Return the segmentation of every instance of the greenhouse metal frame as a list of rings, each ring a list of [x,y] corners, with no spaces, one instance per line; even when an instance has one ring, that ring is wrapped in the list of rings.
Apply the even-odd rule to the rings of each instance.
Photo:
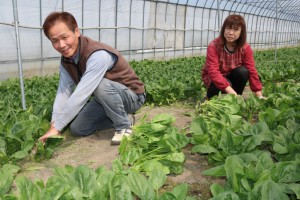
[[[266,49],[274,49],[274,60],[276,61],[277,48],[299,45],[300,37],[300,0],[294,0],[162,0],[59,0],[55,1],[29,0],[19,1],[13,0],[0,2],[0,35],[2,47],[0,57],[1,80],[13,77],[19,77],[23,95],[24,97],[23,76],[30,76],[35,75],[42,76],[56,72],[60,56],[53,48],[41,29],[44,19],[52,11],[66,11],[72,13],[76,18],[82,34],[111,45],[120,51],[128,60],[159,59],[165,60],[170,58],[185,57],[205,55],[208,43],[214,38],[218,36],[222,22],[229,14],[236,13],[244,16],[247,26],[247,41],[255,50]],[[23,108],[27,107],[23,98]]]

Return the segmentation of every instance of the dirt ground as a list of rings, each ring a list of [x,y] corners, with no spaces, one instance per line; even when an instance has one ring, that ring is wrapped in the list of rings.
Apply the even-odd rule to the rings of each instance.
[[[118,146],[111,146],[111,139],[115,130],[109,129],[111,130],[102,131],[89,136],[88,137],[76,138],[67,133],[64,141],[59,147],[55,149],[55,152],[52,158],[39,163],[31,162],[26,162],[22,163],[22,167],[23,171],[18,175],[24,175],[33,180],[39,178],[45,181],[52,175],[52,169],[56,166],[63,166],[68,165],[77,166],[82,164],[87,165],[92,168],[96,168],[100,166],[104,166],[110,170],[112,162],[118,155]],[[175,185],[182,183],[189,183],[189,195],[202,200],[211,198],[209,187],[213,182],[224,182],[224,180],[214,178],[201,175],[201,172],[209,167],[206,158],[200,154],[191,154],[191,145],[188,145],[184,150],[186,156],[186,160],[184,166],[184,172],[179,175],[169,175],[168,180],[163,189],[170,191]],[[135,115],[137,121],[147,114],[149,120],[159,113],[171,113],[176,119],[174,125],[180,129],[188,128],[192,118],[191,115],[193,112],[193,108],[183,108],[179,106],[165,107],[157,107],[143,106]]]

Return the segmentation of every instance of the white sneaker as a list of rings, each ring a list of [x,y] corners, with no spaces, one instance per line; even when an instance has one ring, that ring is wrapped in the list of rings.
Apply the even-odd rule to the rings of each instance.
[[[128,114],[128,117],[131,123],[131,125],[132,127],[135,123],[135,118],[134,114]]]
[[[119,145],[123,137],[123,136],[127,137],[132,133],[132,129],[130,128],[125,128],[127,129],[123,129],[115,132],[114,136],[111,141],[111,144],[114,145]]]

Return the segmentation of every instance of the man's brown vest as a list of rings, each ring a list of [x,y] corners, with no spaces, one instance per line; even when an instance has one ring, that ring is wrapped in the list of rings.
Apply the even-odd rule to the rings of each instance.
[[[93,53],[100,50],[104,50],[113,54],[118,58],[114,65],[113,68],[106,72],[104,76],[106,78],[113,81],[118,82],[126,86],[130,89],[137,94],[141,94],[145,92],[144,85],[137,76],[134,71],[129,65],[123,56],[115,49],[103,43],[95,41],[85,36],[79,36],[79,60],[76,66],[75,62],[70,62],[70,59],[62,57],[61,62],[63,66],[68,72],[76,84],[78,84],[82,75],[83,75],[86,70],[86,64],[88,59],[91,55]]]

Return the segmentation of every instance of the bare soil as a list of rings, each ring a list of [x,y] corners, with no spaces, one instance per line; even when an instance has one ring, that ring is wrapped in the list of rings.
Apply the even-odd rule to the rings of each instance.
[[[48,178],[52,175],[52,171],[54,167],[58,166],[73,165],[71,166],[86,165],[94,169],[100,166],[103,166],[110,170],[113,161],[118,155],[118,146],[111,145],[111,139],[114,132],[113,128],[108,130],[99,132],[89,136],[80,138],[71,136],[69,133],[65,133],[65,138],[62,144],[57,148],[52,158],[38,163],[29,161],[24,161],[21,163],[22,171],[19,175],[23,175],[29,178],[33,181],[38,178],[46,182]],[[191,154],[191,145],[189,145],[183,150],[186,156],[186,160],[184,164],[184,172],[179,175],[169,175],[166,185],[161,190],[170,191],[175,186],[181,183],[187,183],[189,186],[189,195],[201,200],[208,199],[211,197],[209,186],[216,182],[223,183],[225,180],[204,176],[200,173],[209,167],[206,157],[198,154]],[[148,120],[150,120],[156,115],[160,113],[171,113],[176,119],[174,125],[180,129],[188,129],[190,123],[194,112],[192,108],[183,108],[182,105],[177,106],[163,107],[159,107],[143,106],[135,115],[137,122],[146,115]]]

